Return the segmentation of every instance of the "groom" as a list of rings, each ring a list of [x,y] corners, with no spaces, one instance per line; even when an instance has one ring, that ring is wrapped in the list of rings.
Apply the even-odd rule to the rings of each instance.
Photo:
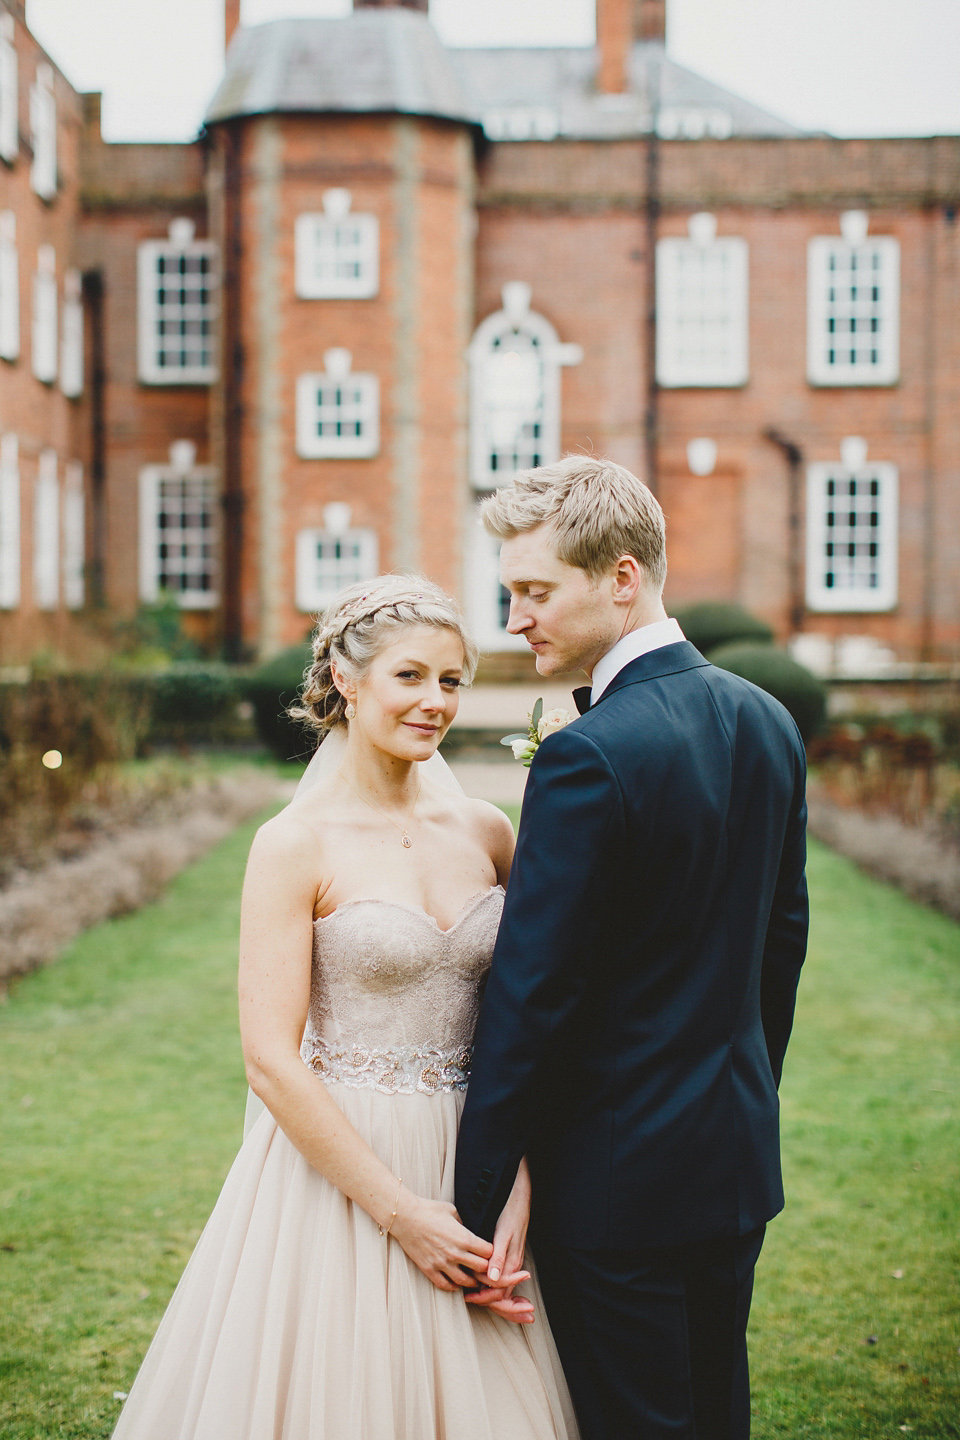
[[[746,1440],[751,1422],[745,1334],[754,1273],[767,1222],[782,1209],[777,1092],[806,944],[804,751],[796,726],[780,704],[746,681],[710,665],[667,617],[660,599],[666,573],[663,512],[646,485],[614,463],[576,456],[521,475],[487,502],[483,521],[502,543],[502,578],[511,595],[510,632],[526,636],[543,677],[583,668],[593,684],[575,695],[582,717],[545,740],[531,766],[513,871],[480,1022],[457,1153],[456,1204],[464,1225],[490,1239],[525,1154],[533,1181],[532,1242],[546,1306],[585,1440]]]

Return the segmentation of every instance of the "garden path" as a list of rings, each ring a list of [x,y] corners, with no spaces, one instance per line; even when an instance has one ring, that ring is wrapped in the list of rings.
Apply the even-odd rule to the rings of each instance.
[[[179,876],[159,903],[87,931],[56,966],[17,981],[0,1011],[0,1292],[0,1440],[106,1440],[142,1355],[239,1144],[245,1088],[236,1023],[235,974],[238,893],[252,829],[248,824]],[[782,1093],[788,1210],[771,1227],[760,1267],[751,1334],[757,1440],[910,1435],[918,1440],[960,1436],[960,1318],[956,1303],[960,1238],[960,927],[856,871],[850,863],[814,844],[810,869],[815,926]]]

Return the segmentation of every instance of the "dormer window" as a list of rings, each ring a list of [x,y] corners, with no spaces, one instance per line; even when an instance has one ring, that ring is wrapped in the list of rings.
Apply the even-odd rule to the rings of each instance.
[[[158,385],[211,384],[217,377],[215,345],[219,282],[217,245],[210,240],[196,240],[194,222],[180,217],[171,223],[168,240],[143,242],[138,248],[138,327],[139,377],[142,383]]]
[[[484,112],[482,122],[485,135],[494,141],[528,141],[533,140],[550,141],[559,134],[559,116],[554,109],[544,106],[513,106],[494,108]]]
[[[58,364],[58,302],[56,272],[56,257],[53,245],[41,245],[38,250],[33,286],[32,348],[32,366],[35,377],[43,383],[51,384],[56,380]]]
[[[348,349],[334,348],[324,354],[325,372],[303,374],[298,378],[296,393],[296,453],[303,458],[370,458],[379,452],[379,382],[374,374],[351,373],[352,357]]]
[[[375,214],[351,213],[351,194],[347,189],[333,188],[324,192],[322,213],[305,213],[298,216],[295,225],[295,289],[298,297],[310,299],[346,298],[351,299],[371,298],[379,293],[379,223]]]
[[[657,116],[657,135],[666,140],[728,139],[733,133],[733,121],[730,113],[719,108],[663,107]]]
[[[716,217],[703,212],[690,217],[687,238],[664,238],[658,242],[656,255],[657,383],[668,388],[743,386],[748,378],[748,245],[741,237],[717,237]]]
[[[841,238],[817,236],[808,244],[808,309],[807,374],[811,384],[820,386],[866,386],[895,384],[899,377],[899,242],[891,236],[869,238],[869,217],[864,211],[849,211],[841,216]]]
[[[865,612],[890,610],[897,604],[898,570],[898,471],[891,463],[868,462],[866,441],[857,436],[844,439],[839,462],[812,464],[808,469],[807,498],[807,605],[812,610],[824,612]]]
[[[15,24],[13,16],[6,12],[0,14],[0,157],[10,165],[19,157],[18,61],[14,42],[15,34]]]
[[[36,194],[45,200],[53,200],[57,191],[57,109],[54,91],[54,79],[52,67],[47,62],[42,62],[37,66],[36,79],[30,91],[30,121],[33,158],[31,169],[31,185]]]
[[[323,527],[300,530],[296,543],[296,605],[303,613],[316,613],[323,610],[344,586],[371,578],[377,574],[379,567],[377,534],[371,529],[353,527],[350,505],[336,501],[323,508]]]
[[[139,590],[141,600],[153,604],[165,595],[175,598],[182,609],[211,609],[218,603],[216,584],[217,508],[215,473],[211,467],[196,465],[196,445],[183,439],[171,444],[169,464],[148,466],[140,472],[140,545]]]
[[[82,395],[84,386],[84,334],[81,272],[76,269],[68,269],[65,275],[61,341],[60,382],[63,394],[69,398],[76,399]]]
[[[16,360],[20,353],[20,320],[19,265],[16,237],[17,233],[16,214],[11,210],[0,211],[0,357],[11,362]]]
[[[512,282],[502,289],[503,308],[483,321],[476,331],[469,350],[471,385],[471,478],[476,489],[491,490],[505,483],[515,471],[551,463],[560,456],[560,366],[578,364],[583,357],[579,345],[561,344],[552,324],[530,309],[531,287],[523,282]]]

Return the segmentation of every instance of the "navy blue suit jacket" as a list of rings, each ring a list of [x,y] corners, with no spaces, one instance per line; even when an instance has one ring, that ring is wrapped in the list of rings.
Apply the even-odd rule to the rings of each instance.
[[[710,665],[688,641],[644,654],[623,669],[588,713],[544,741],[532,763],[502,923],[482,1009],[457,1151],[456,1204],[465,1225],[489,1239],[525,1153],[534,1177],[534,1217],[562,1243],[588,1248],[675,1244],[737,1236],[762,1225],[782,1208],[777,1091],[806,944],[808,912],[805,878],[805,754],[796,726],[783,706],[751,683]]]

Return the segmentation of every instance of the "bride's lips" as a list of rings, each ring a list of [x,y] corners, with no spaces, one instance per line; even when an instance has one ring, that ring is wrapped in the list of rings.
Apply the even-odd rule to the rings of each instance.
[[[425,736],[431,736],[438,733],[440,728],[439,726],[424,724],[418,724],[414,722],[402,722],[409,728]]]

